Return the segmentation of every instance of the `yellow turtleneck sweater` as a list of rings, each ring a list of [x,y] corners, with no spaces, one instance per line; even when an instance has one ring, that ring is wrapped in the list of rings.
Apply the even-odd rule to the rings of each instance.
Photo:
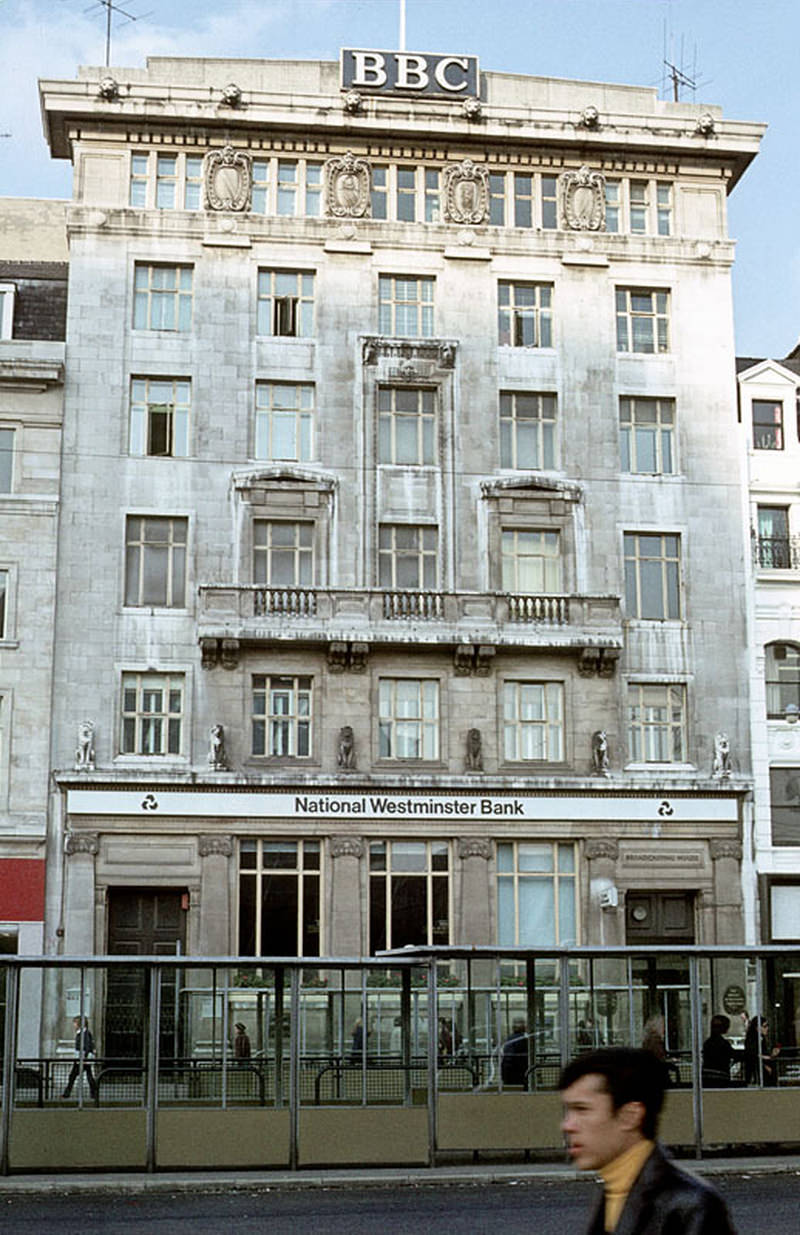
[[[600,1172],[604,1181],[605,1211],[604,1225],[606,1232],[614,1232],[622,1210],[628,1195],[636,1179],[654,1148],[654,1142],[650,1140],[642,1140],[604,1166]]]

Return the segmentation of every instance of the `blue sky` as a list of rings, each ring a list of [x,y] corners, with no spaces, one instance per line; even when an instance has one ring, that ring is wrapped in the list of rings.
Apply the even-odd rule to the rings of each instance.
[[[735,191],[730,201],[730,229],[738,244],[734,280],[738,353],[783,356],[800,338],[800,250],[796,239],[800,176],[797,129],[800,106],[796,52],[800,42],[800,2],[794,0],[526,0],[406,0],[408,48],[477,54],[483,69],[664,87],[664,50],[700,83],[693,97],[697,102],[718,103],[732,119],[766,121],[770,126],[760,154]],[[114,17],[112,65],[140,66],[148,54],[318,58],[337,59],[340,46],[398,47],[398,0],[114,0],[118,7],[141,18],[133,23]],[[4,67],[0,79],[0,134],[0,182],[1,195],[64,197],[71,195],[69,165],[50,160],[42,135],[36,87],[38,77],[73,77],[78,64],[102,65],[105,47],[105,11],[91,0],[0,0],[0,43]]]

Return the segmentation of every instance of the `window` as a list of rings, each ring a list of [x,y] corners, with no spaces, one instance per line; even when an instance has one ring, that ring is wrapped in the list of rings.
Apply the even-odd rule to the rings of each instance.
[[[14,455],[15,433],[14,429],[0,427],[0,494],[6,494],[11,492],[13,488],[14,470]]]
[[[425,190],[425,222],[439,222],[441,218],[440,191],[440,171],[428,169],[424,172]]]
[[[634,762],[663,763],[683,762],[685,758],[685,733],[686,687],[681,684],[637,684],[628,685],[628,735],[630,759]]]
[[[628,397],[620,399],[620,449],[622,471],[639,474],[674,474],[674,456],[675,406],[672,399],[637,398]]]
[[[506,468],[525,469],[552,469],[555,465],[555,440],[556,396],[551,394],[539,394],[516,392],[500,392],[500,426],[501,466]]]
[[[177,173],[177,155],[162,155],[158,154],[156,160],[156,207],[162,209],[166,208],[171,209],[176,207]]]
[[[577,944],[577,907],[574,845],[570,843],[528,842],[497,843],[498,942],[501,946],[572,945]]]
[[[255,455],[257,459],[305,461],[313,460],[314,396],[314,385],[302,384],[257,382],[256,389]]]
[[[134,292],[134,317],[133,324],[135,329],[164,330],[184,332],[190,330],[192,317],[193,268],[188,266],[150,265],[137,263],[135,267]]]
[[[295,522],[258,519],[253,523],[254,563],[254,583],[273,587],[284,587],[311,586],[313,582],[313,538],[314,526],[312,522]]]
[[[186,378],[133,378],[131,382],[130,437],[130,454],[138,456],[185,457],[189,454],[188,446],[191,394],[191,382]]]
[[[322,952],[320,877],[321,844],[314,840],[278,840],[242,839],[240,843],[239,900],[239,954],[245,956],[319,956]]]
[[[533,176],[529,174],[515,173],[513,178],[514,192],[514,225],[518,227],[531,228],[533,224],[533,207],[534,203]]]
[[[605,187],[605,230],[609,233],[619,233],[621,229],[621,214],[622,202],[620,181],[614,180],[606,180]]]
[[[16,285],[12,283],[0,283],[0,339],[9,339],[13,337],[14,312]]]
[[[765,569],[790,569],[796,564],[792,541],[789,534],[789,507],[771,506],[758,506],[757,511],[758,528],[755,546],[756,565]]]
[[[629,184],[629,214],[630,230],[632,234],[646,234],[648,230],[648,181],[632,180]]]
[[[378,392],[379,424],[379,462],[400,465],[425,465],[435,463],[435,391],[428,389],[381,387]]]
[[[416,180],[416,169],[398,166],[396,174],[396,220],[413,222],[415,218]]]
[[[627,617],[651,620],[680,619],[680,536],[656,533],[624,533],[624,544],[626,605]]]
[[[145,756],[181,755],[182,741],[184,675],[164,675],[145,673],[125,673],[122,680],[122,718],[121,753]]]
[[[285,161],[279,160],[277,171],[277,215],[282,216],[294,216],[296,212],[298,185],[298,166],[296,161]]]
[[[420,590],[437,587],[438,542],[438,529],[434,526],[394,525],[383,524],[379,528],[379,586],[383,588]]]
[[[203,157],[181,153],[144,152],[131,154],[129,189],[129,203],[131,207],[144,208],[199,210],[202,204],[201,196]]]
[[[143,516],[128,516],[126,522],[126,571],[125,604],[129,606],[185,607],[186,554],[188,519],[182,518]]]
[[[373,219],[384,220],[388,218],[388,168],[384,166],[373,166],[371,176],[371,215]]]
[[[252,681],[252,755],[261,756],[308,758],[311,754],[312,694],[312,680],[310,676],[278,676],[254,675]]]
[[[9,592],[9,572],[6,570],[0,570],[0,640],[7,638],[7,623]]]
[[[314,274],[310,272],[260,270],[258,276],[257,334],[290,337],[310,337],[313,333],[314,295]]]
[[[669,349],[669,292],[640,289],[618,288],[616,292],[617,350],[624,353],[666,353]]]
[[[268,199],[270,180],[270,161],[266,159],[253,159],[251,166],[252,185],[251,192],[251,212],[261,214],[266,214],[268,210]]]
[[[537,347],[548,348],[552,346],[552,286],[545,284],[532,284],[501,281],[498,286],[498,308],[499,344],[521,347]]]
[[[656,187],[657,231],[658,236],[669,236],[672,232],[672,185],[668,183],[658,183]]]
[[[439,682],[431,679],[381,679],[379,683],[379,758],[398,760],[437,760],[439,756]]]
[[[542,216],[542,229],[558,229],[558,221],[557,178],[553,176],[542,176],[541,181]]]
[[[515,594],[534,594],[562,592],[562,564],[560,550],[560,536],[558,531],[503,528],[501,534],[502,570],[502,587],[504,591]]]
[[[800,647],[790,643],[777,642],[767,646],[765,650],[765,675],[767,716],[771,719],[790,719],[796,722],[800,717]]]
[[[129,206],[144,208],[147,204],[147,193],[149,174],[149,154],[132,154],[131,159],[131,165],[129,195]]]
[[[305,162],[305,215],[311,217],[319,217],[321,213],[322,189],[322,163]]]
[[[506,173],[489,173],[489,197],[490,215],[489,222],[493,225],[505,225]]]
[[[389,948],[399,948],[409,945],[446,945],[450,942],[449,921],[449,847],[447,841],[372,841],[369,847],[370,921],[370,953]]]
[[[800,845],[800,814],[797,809],[800,804],[800,767],[781,767],[770,767],[771,844],[779,846]],[[795,931],[800,937],[800,917]]]
[[[503,684],[503,727],[504,757],[507,762],[534,761],[558,762],[564,759],[563,685],[557,682],[507,681]]]
[[[784,446],[783,425],[783,405],[782,401],[760,400],[753,399],[752,404],[753,430],[753,443],[754,449],[765,450],[782,450]]]
[[[434,278],[397,276],[379,276],[379,331],[382,335],[412,337],[433,337],[433,310]]]

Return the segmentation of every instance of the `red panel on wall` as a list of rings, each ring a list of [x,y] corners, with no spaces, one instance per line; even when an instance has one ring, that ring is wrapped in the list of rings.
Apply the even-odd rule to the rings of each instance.
[[[43,860],[9,858],[0,860],[0,921],[11,922],[42,921],[44,917],[44,900],[45,864]]]

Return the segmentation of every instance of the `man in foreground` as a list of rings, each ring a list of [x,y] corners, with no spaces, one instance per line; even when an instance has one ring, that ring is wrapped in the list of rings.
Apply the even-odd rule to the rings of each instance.
[[[650,1051],[625,1048],[611,1048],[579,1056],[564,1069],[559,1083],[564,1109],[562,1124],[571,1158],[580,1169],[599,1171],[604,1181],[604,1192],[586,1235],[694,1235],[736,1235],[724,1203],[717,1191],[675,1167],[655,1140],[658,1120],[664,1100],[665,1072],[663,1065]]]

